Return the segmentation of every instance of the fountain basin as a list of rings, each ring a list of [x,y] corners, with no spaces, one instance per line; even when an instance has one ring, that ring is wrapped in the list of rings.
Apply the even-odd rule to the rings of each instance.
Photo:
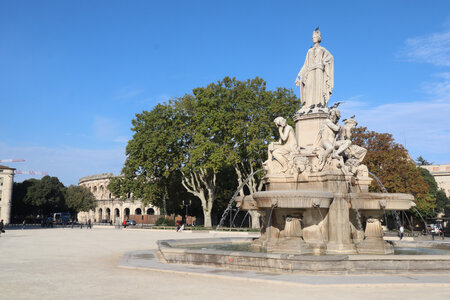
[[[270,208],[275,205],[278,208],[311,208],[313,207],[328,208],[333,200],[334,194],[330,192],[306,190],[277,190],[275,191],[269,191],[259,192],[243,197],[241,196],[236,198],[237,205],[242,210],[265,208]],[[346,196],[353,207],[362,210],[375,210],[379,211],[386,210],[407,210],[414,206],[414,196],[409,194],[397,193],[351,193]]]
[[[350,196],[352,207],[356,207],[360,210],[375,210],[379,211],[384,209],[385,210],[407,210],[414,206],[415,206],[414,200],[414,196],[409,194],[397,193],[352,193],[348,196]]]
[[[214,244],[232,244],[236,245],[253,242],[253,238],[216,238],[212,239],[202,239],[166,240],[158,241],[158,258],[165,263],[174,263],[210,266],[231,269],[251,270],[280,273],[281,272],[318,274],[323,273],[356,274],[373,273],[387,274],[410,273],[450,273],[450,255],[318,255],[300,255],[238,251],[234,251],[207,249],[190,249],[182,248],[192,246],[199,247]]]
[[[333,193],[329,192],[321,191],[295,190],[284,190],[280,191],[270,191],[258,192],[253,194],[253,198],[258,208],[270,208],[275,205],[278,208],[310,208],[315,207],[328,208],[330,204],[333,199]]]

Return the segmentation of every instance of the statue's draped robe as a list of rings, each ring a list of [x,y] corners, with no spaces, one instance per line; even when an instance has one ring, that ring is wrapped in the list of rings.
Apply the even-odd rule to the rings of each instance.
[[[320,103],[326,107],[334,85],[334,61],[333,57],[328,50],[320,46],[314,46],[308,50],[306,57],[305,62],[298,75],[301,80],[301,100],[307,108],[314,104],[316,105]]]

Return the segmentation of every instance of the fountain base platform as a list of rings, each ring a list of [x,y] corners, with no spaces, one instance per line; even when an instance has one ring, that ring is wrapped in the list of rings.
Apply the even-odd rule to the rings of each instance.
[[[163,263],[171,263],[212,266],[220,268],[248,270],[281,273],[285,272],[292,273],[303,273],[318,274],[322,273],[343,274],[386,274],[415,273],[450,274],[450,255],[301,255],[277,253],[263,253],[243,251],[233,251],[202,248],[212,244],[237,245],[248,244],[252,242],[254,238],[216,238],[214,239],[200,239],[166,240],[158,241],[159,250],[156,255]],[[195,245],[196,249],[188,249]]]

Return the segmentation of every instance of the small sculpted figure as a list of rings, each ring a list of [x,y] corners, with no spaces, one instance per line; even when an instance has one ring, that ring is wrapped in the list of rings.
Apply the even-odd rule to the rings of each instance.
[[[281,172],[285,173],[288,169],[288,165],[289,157],[290,153],[297,151],[297,142],[294,130],[290,125],[288,125],[286,120],[282,117],[278,117],[273,121],[278,128],[280,136],[279,142],[274,142],[273,144],[272,157],[276,160],[281,164],[282,168]]]
[[[367,149],[350,143],[348,147],[344,150],[345,160],[345,165],[350,173],[353,174],[361,173],[365,173],[365,166],[361,164],[367,152]],[[351,141],[352,134],[352,130],[356,127],[358,123],[354,118],[354,115],[349,119],[344,120],[344,127],[342,127],[340,134],[340,140],[346,140]]]
[[[314,105],[318,107],[326,107],[330,96],[334,87],[334,61],[333,57],[328,50],[320,46],[321,38],[321,32],[317,30],[313,32],[313,39],[314,46],[309,49],[306,56],[304,64],[299,72],[295,81],[295,84],[300,87],[301,100],[304,107],[310,107]]]
[[[337,140],[337,135],[340,131],[341,127],[338,123],[340,116],[340,111],[336,108],[332,108],[329,113],[329,117],[325,120],[319,132],[318,137],[316,144],[323,148],[323,152],[319,159],[319,170],[322,170],[325,164],[329,157],[335,159],[342,160],[341,154],[351,145],[351,141],[345,139],[341,140]]]

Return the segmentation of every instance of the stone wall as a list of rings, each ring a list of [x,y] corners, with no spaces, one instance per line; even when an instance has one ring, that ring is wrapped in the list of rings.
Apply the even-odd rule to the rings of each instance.
[[[104,174],[93,175],[84,177],[79,180],[79,186],[83,186],[89,189],[94,195],[96,199],[96,208],[87,212],[80,212],[77,217],[79,222],[87,222],[90,218],[92,222],[106,222],[121,223],[131,215],[149,215],[160,214],[159,208],[151,205],[143,205],[141,201],[130,195],[125,199],[121,199],[116,197],[108,190],[109,178],[115,176],[111,173],[102,173]]]

